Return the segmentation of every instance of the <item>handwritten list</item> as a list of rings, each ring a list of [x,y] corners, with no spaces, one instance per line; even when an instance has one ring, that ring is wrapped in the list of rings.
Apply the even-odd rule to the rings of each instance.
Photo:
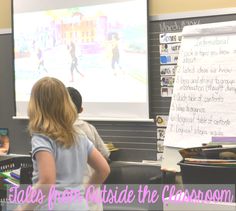
[[[164,145],[168,146],[179,147],[183,148],[188,147],[200,146],[204,143],[209,143],[212,136],[236,136],[236,32],[232,31],[236,26],[236,21],[228,22],[216,24],[208,24],[196,26],[190,26],[184,34],[181,46],[177,70],[175,80],[174,92],[173,93]]]

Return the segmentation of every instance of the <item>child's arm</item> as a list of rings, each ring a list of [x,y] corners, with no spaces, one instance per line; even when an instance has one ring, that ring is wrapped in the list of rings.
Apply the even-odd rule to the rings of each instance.
[[[100,152],[95,148],[93,148],[89,155],[88,160],[88,164],[95,170],[91,177],[89,181],[89,184],[102,184],[108,176],[110,172],[110,168],[107,162]]]
[[[9,147],[9,140],[8,136],[2,136],[0,137],[2,144],[2,146],[0,148],[0,154],[3,153],[8,153]]]
[[[93,132],[94,136],[94,144],[96,148],[105,158],[106,159],[108,160],[110,155],[110,153],[107,147],[104,143],[104,142],[98,132],[96,128],[92,125],[90,125],[91,131]]]
[[[42,191],[45,196],[44,200],[46,199],[51,185],[55,184],[56,178],[56,167],[54,158],[51,152],[45,151],[39,151],[35,153],[35,158],[37,162],[39,174],[39,179],[37,183],[33,186],[34,189],[38,189]],[[19,208],[17,209],[19,210],[32,210],[38,205],[36,204],[26,204]]]
[[[39,182],[38,180],[37,184],[48,184],[50,185],[55,184],[56,180],[56,166],[54,157],[52,153],[47,151],[38,151],[37,153],[36,151],[35,157],[37,162],[39,173]]]

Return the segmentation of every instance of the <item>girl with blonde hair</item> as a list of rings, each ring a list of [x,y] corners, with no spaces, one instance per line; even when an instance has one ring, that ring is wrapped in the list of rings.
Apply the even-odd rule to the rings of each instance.
[[[42,188],[45,194],[49,192],[51,185],[56,184],[60,191],[78,189],[79,187],[82,194],[84,190],[81,186],[87,162],[95,171],[88,184],[100,184],[105,180],[109,173],[110,169],[105,159],[95,148],[86,136],[75,129],[74,124],[77,117],[77,112],[75,106],[71,100],[66,88],[60,80],[50,77],[44,77],[35,83],[32,89],[28,109],[29,123],[28,127],[31,135],[33,170],[33,176],[32,181],[34,185],[34,188]],[[86,210],[87,208],[85,200],[69,203],[60,203],[58,202],[53,204],[53,210]],[[48,210],[48,202],[46,201],[36,208],[40,210]],[[28,204],[17,209],[20,210],[26,210],[36,206],[35,204]]]

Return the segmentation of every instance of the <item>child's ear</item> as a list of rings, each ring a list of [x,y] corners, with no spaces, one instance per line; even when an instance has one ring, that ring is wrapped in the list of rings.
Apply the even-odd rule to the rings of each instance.
[[[83,111],[83,107],[81,107],[79,113],[82,113]]]

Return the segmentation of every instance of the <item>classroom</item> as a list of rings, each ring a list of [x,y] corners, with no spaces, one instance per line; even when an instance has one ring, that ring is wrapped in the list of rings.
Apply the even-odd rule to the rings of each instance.
[[[236,142],[236,111],[234,107],[236,79],[234,59],[236,52],[236,1],[220,0],[108,0],[51,0],[0,0],[0,142],[0,210],[32,210],[36,209],[59,210],[162,210],[235,210]],[[77,148],[72,147],[81,140],[86,140]],[[93,188],[92,184],[100,184],[99,189]],[[67,187],[61,187],[53,186],[60,183]],[[49,90],[49,84],[58,88]],[[32,190],[39,184],[38,191]]]

